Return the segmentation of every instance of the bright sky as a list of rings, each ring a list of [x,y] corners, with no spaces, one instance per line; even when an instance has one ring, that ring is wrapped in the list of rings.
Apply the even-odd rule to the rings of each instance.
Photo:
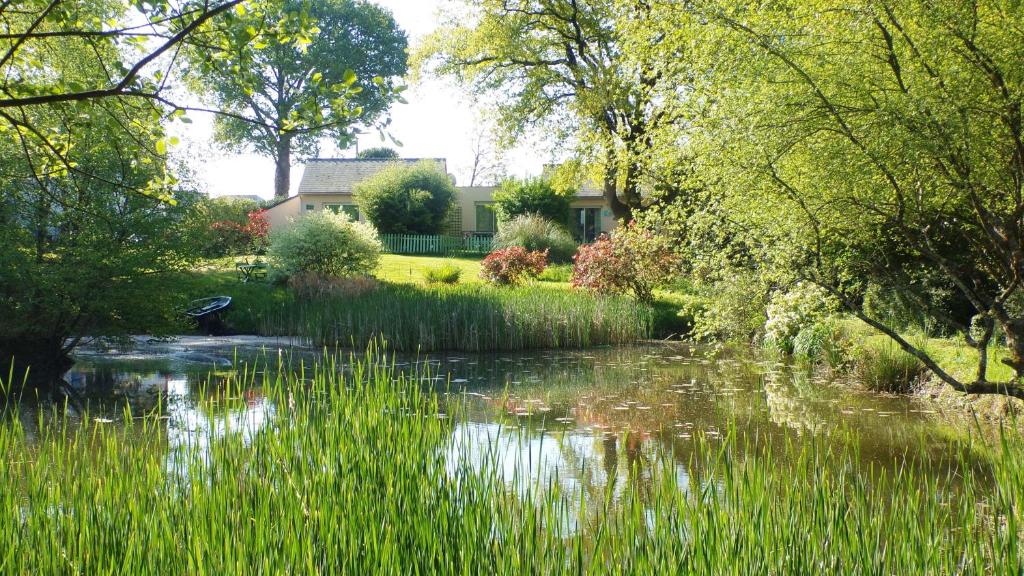
[[[468,183],[468,170],[471,164],[471,141],[476,129],[475,112],[469,98],[457,87],[445,81],[428,78],[409,88],[403,95],[409,104],[395,104],[391,110],[392,124],[389,131],[403,145],[397,148],[402,157],[447,157],[448,170],[455,175],[458,183]],[[251,154],[231,154],[218,149],[212,143],[212,117],[193,113],[187,133],[182,134],[177,152],[186,158],[199,183],[212,196],[231,194],[255,194],[268,199],[273,196],[274,167],[272,159]],[[374,0],[392,11],[399,26],[409,33],[411,46],[439,24],[438,12],[446,0]],[[505,164],[509,173],[521,176],[539,174],[547,155],[535,146],[521,146],[505,155]],[[380,135],[375,132],[361,136],[359,144],[360,149],[393,144],[380,142]],[[322,148],[320,157],[353,157],[356,149],[340,151],[330,144]],[[301,164],[295,164],[290,175],[293,194],[301,179],[303,168]]]

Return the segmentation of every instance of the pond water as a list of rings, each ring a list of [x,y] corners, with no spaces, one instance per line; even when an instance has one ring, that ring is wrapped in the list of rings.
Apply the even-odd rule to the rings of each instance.
[[[695,437],[719,438],[731,429],[742,439],[755,440],[768,450],[815,437],[841,443],[856,438],[858,465],[871,472],[903,465],[906,456],[926,455],[936,474],[957,460],[951,447],[967,435],[970,425],[958,414],[944,414],[928,400],[868,393],[777,362],[742,356],[713,357],[685,345],[653,345],[576,351],[540,351],[512,354],[433,354],[427,358],[395,357],[397,370],[429,374],[446,403],[458,403],[466,418],[453,428],[452,451],[478,459],[495,454],[505,474],[556,479],[567,486],[600,489],[621,478],[648,480],[656,463],[668,453],[678,464],[678,473],[685,476]],[[168,460],[174,458],[174,448],[227,432],[251,435],[273,420],[276,406],[257,389],[232,391],[230,400],[212,410],[210,399],[233,364],[243,370],[283,354],[313,362],[316,352],[275,342],[184,341],[169,347],[125,353],[82,351],[66,378],[76,400],[67,404],[73,419],[82,415],[111,426],[161,407],[166,430]],[[25,402],[20,415],[27,420],[36,417],[38,402]]]

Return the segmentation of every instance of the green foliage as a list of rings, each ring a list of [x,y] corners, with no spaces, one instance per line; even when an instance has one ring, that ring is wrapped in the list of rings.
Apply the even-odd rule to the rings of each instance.
[[[550,282],[566,283],[570,282],[572,273],[572,266],[568,264],[552,264],[547,266],[543,272],[538,276],[538,280]]]
[[[582,246],[575,258],[571,286],[605,293],[630,293],[640,301],[650,303],[654,298],[654,289],[666,285],[679,273],[680,261],[663,238],[633,222],[614,231],[608,236],[604,236],[591,244]]]
[[[231,574],[257,566],[270,573],[286,573],[301,565],[308,573],[387,574],[455,573],[530,574],[800,574],[815,570],[830,574],[1019,574],[1024,455],[1018,431],[1008,428],[992,441],[976,438],[939,456],[911,454],[895,472],[877,465],[865,476],[863,456],[849,443],[799,442],[789,435],[774,449],[760,438],[740,438],[732,431],[673,442],[682,455],[643,453],[643,474],[609,486],[616,494],[593,493],[590,482],[549,481],[537,472],[511,475],[503,452],[466,450],[473,437],[460,432],[471,425],[465,411],[421,386],[423,375],[396,372],[391,356],[371,351],[362,359],[340,353],[301,367],[269,362],[245,366],[221,382],[212,381],[198,401],[201,421],[184,438],[168,433],[166,405],[149,414],[130,414],[122,428],[100,419],[41,413],[0,420],[0,516],[0,547],[8,552],[5,567],[10,573],[87,573]],[[490,440],[516,454],[532,454],[534,437],[503,425]],[[241,414],[230,408],[232,400],[245,393],[266,418],[235,427]],[[981,467],[970,457],[973,449],[992,454]],[[590,466],[571,471],[585,479]]]
[[[225,16],[218,35],[241,39],[212,52],[200,45],[189,52],[195,88],[209,95],[219,109],[231,113],[216,117],[216,139],[233,150],[250,150],[275,159],[278,168],[275,197],[287,197],[291,155],[315,156],[324,137],[331,137],[345,147],[353,140],[355,125],[375,125],[402,88],[397,84],[407,69],[407,38],[386,9],[362,0],[281,0],[268,12],[237,11]]]
[[[870,390],[891,393],[908,393],[914,391],[925,371],[921,362],[889,341],[884,341],[880,343],[876,340],[856,347],[852,354],[853,371],[856,378]]]
[[[190,239],[191,248],[204,258],[217,258],[225,256],[251,254],[253,249],[251,238],[241,232],[249,222],[249,214],[261,208],[261,203],[249,199],[226,197],[211,198],[206,196],[201,196],[192,205],[187,218],[187,233]]]
[[[541,274],[547,265],[547,251],[529,251],[519,245],[506,248],[499,248],[487,255],[481,263],[480,277],[492,284],[504,286],[516,285],[529,278],[535,278]]]
[[[423,271],[423,277],[427,284],[446,284],[450,285],[458,283],[461,277],[462,269],[459,267],[449,263],[441,266],[427,269]]]
[[[838,304],[820,287],[806,283],[798,283],[787,291],[774,293],[766,309],[767,320],[764,325],[764,345],[788,354],[794,354],[798,336],[806,332],[804,338],[812,340],[804,342],[801,354],[809,354],[818,333],[809,329],[837,310]]]
[[[377,147],[375,148],[369,148],[358,152],[357,158],[364,159],[399,159],[400,155],[395,149],[386,147]]]
[[[500,227],[520,216],[534,215],[554,223],[563,224],[569,222],[569,212],[572,194],[558,191],[545,178],[530,178],[525,180],[511,179],[504,180],[499,189],[493,194],[494,206]]]
[[[353,297],[300,301],[291,299],[248,310],[248,320],[238,319],[259,334],[298,337],[319,345],[364,346],[378,338],[384,338],[391,349],[408,352],[453,350],[492,351],[553,348],[581,348],[590,346],[628,344],[651,335],[651,309],[626,298],[595,296],[540,286],[493,286],[482,283],[431,286],[383,283],[379,290]]]
[[[328,278],[367,275],[371,274],[379,262],[382,246],[374,229],[366,224],[349,220],[344,214],[335,214],[329,211],[318,211],[303,216],[289,226],[273,230],[268,255],[276,274],[288,277],[301,273],[311,273]]]
[[[576,242],[564,227],[535,213],[522,214],[502,223],[494,237],[494,248],[506,248],[514,246],[522,247],[530,251],[547,251],[549,261],[558,264],[564,264],[571,263],[577,248]]]
[[[670,127],[680,108],[663,104],[672,101],[663,94],[686,93],[687,80],[676,74],[686,52],[682,50],[660,60],[630,58],[630,38],[622,34],[651,9],[625,8],[606,0],[584,3],[573,0],[465,0],[452,10],[449,22],[426,39],[415,55],[417,69],[430,70],[456,79],[492,108],[501,134],[511,142],[530,130],[541,135],[561,156],[569,146],[573,154],[592,166],[601,183],[614,188],[618,194],[608,199],[615,218],[624,218],[643,205],[641,182],[653,140],[650,135],[663,125]],[[548,215],[556,221],[562,221],[562,215]]]
[[[119,112],[97,109],[94,104],[82,103],[60,113],[36,115],[35,125],[92,134],[92,139],[75,147],[67,156],[78,168],[40,180],[31,177],[35,168],[8,142],[1,144],[0,211],[0,319],[0,363],[6,366],[13,355],[20,361],[40,360],[34,370],[42,379],[53,375],[46,372],[61,367],[66,353],[84,336],[117,336],[139,327],[154,334],[177,328],[173,308],[181,303],[165,284],[169,272],[186,265],[193,256],[185,223],[194,195],[178,192],[178,203],[169,205],[137,192],[163,180],[165,168],[160,158],[152,155],[151,127],[145,125],[150,106],[125,107]],[[134,122],[141,127],[126,133],[125,128]],[[174,191],[164,189],[161,195],[170,197]]]
[[[361,212],[377,229],[381,234],[419,234],[430,235],[439,234],[444,228],[450,207],[454,200],[455,189],[448,175],[429,162],[425,161],[412,166],[401,164],[391,165],[355,186],[355,196]]]
[[[1009,363],[1024,375],[1024,321],[1006,305],[1021,288],[1013,268],[1024,250],[1017,228],[1024,202],[1018,191],[1023,180],[1020,98],[1023,87],[1020,28],[1006,23],[1024,20],[1024,8],[1017,4],[934,3],[915,0],[899,3],[783,2],[753,9],[743,2],[715,1],[692,3],[659,3],[627,35],[633,38],[633,57],[652,62],[670,62],[685,54],[690,68],[673,75],[690,89],[661,93],[687,112],[687,122],[653,136],[652,163],[666,163],[672,158],[693,158],[693,169],[713,190],[717,209],[726,217],[728,241],[742,245],[756,270],[770,282],[809,278],[833,291],[848,310],[898,329],[917,316],[938,329],[972,339],[971,326],[998,324],[1011,348]],[[916,314],[892,314],[908,304]]]

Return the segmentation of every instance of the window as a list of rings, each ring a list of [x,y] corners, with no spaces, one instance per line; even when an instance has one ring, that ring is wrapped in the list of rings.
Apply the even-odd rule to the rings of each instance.
[[[352,221],[359,221],[359,215],[358,206],[351,204],[324,204],[324,210],[330,210],[335,213],[342,213],[348,216]]]
[[[305,210],[308,211],[313,211],[315,208],[316,207],[312,204],[306,204],[305,206]]]
[[[493,234],[496,230],[496,215],[490,203],[476,203],[476,232],[481,233],[489,233]]]
[[[600,208],[574,208],[572,211],[573,222],[572,223],[574,235],[577,241],[584,243],[588,243],[592,242],[600,235],[601,231]]]

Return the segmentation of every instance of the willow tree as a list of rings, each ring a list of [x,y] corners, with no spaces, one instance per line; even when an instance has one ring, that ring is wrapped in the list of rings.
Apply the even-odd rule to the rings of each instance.
[[[975,393],[996,393],[1024,397],[1024,277],[1024,142],[1021,107],[1024,90],[1024,6],[1014,2],[897,0],[792,1],[760,6],[728,0],[661,5],[649,26],[667,31],[666,46],[652,46],[648,58],[673,49],[672,44],[715,46],[705,54],[714,71],[690,97],[714,104],[686,144],[696,149],[703,171],[713,175],[730,221],[757,251],[761,263],[824,287],[852,313],[896,342],[954,389]],[[959,378],[938,363],[929,351],[905,338],[896,327],[864,304],[868,287],[926,308],[929,285],[949,287],[964,303],[960,311],[934,310],[978,352],[976,370],[971,378]],[[991,346],[1001,333],[1007,347],[1004,362],[1015,374],[1009,381],[992,382],[987,363]],[[705,24],[701,38],[671,32],[673,21],[696,16]]]
[[[630,59],[623,54],[621,29],[650,10],[644,1],[629,2],[627,7],[611,0],[580,2],[573,0],[488,0],[467,3],[457,17],[463,23],[442,27],[429,38],[417,56],[420,68],[453,77],[495,108],[498,126],[507,138],[514,139],[531,127],[549,136],[558,148],[571,141],[580,154],[595,156],[601,169],[605,198],[617,219],[631,219],[633,210],[641,207],[646,153],[655,127],[674,119],[657,96],[666,77],[664,63]]]
[[[376,124],[400,91],[399,80],[407,72],[407,38],[386,9],[362,0],[281,0],[272,12],[252,13],[242,11],[225,15],[220,29],[211,29],[213,37],[226,36],[244,39],[225,49],[210,52],[197,45],[189,53],[197,88],[209,96],[220,113],[215,120],[216,139],[230,149],[250,149],[275,160],[275,198],[287,197],[290,185],[290,171],[293,155],[302,157],[316,155],[322,138],[331,137],[343,147],[352,142],[359,128]]]

